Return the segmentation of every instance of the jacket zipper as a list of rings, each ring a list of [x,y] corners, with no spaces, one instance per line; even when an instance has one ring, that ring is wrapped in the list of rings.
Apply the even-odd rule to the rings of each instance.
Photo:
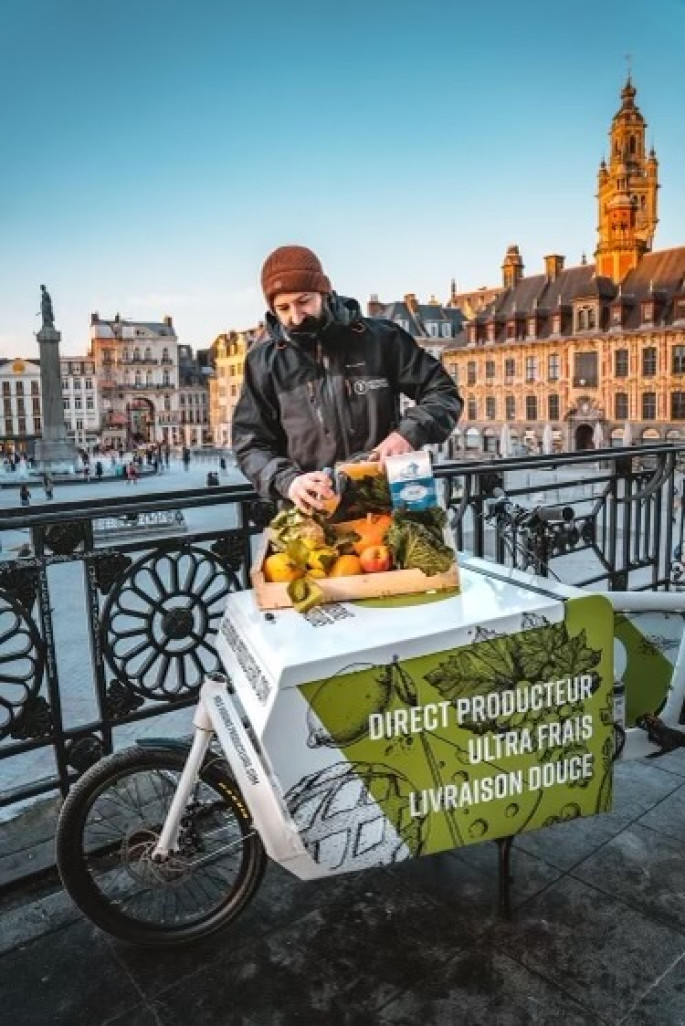
[[[334,386],[334,382],[330,373],[330,363],[328,355],[324,353],[320,342],[317,342],[317,361],[324,371],[323,382],[323,390],[333,411],[335,423],[339,438],[341,439],[345,458],[351,455],[347,430],[345,426],[345,418],[344,411],[341,407],[337,391]]]

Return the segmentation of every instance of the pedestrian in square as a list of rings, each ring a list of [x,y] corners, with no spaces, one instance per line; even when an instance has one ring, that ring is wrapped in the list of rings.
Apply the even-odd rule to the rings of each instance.
[[[20,488],[20,502],[21,506],[26,507],[30,506],[31,494],[29,489],[26,484],[22,484]]]

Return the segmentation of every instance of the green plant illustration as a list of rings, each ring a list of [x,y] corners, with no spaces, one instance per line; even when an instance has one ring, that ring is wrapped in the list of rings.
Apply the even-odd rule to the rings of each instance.
[[[564,622],[554,623],[530,614],[509,621],[510,633],[477,628],[468,644],[424,656],[396,657],[386,664],[355,664],[330,677],[299,686],[307,704],[308,747],[332,750],[333,765],[301,779],[290,792],[309,851],[319,851],[327,803],[338,803],[340,783],[357,775],[404,843],[391,849],[395,860],[505,836],[608,809],[611,803],[613,728],[611,720],[613,620],[607,600],[590,597],[566,601]],[[521,701],[522,710],[494,717],[456,716],[459,700],[515,692],[524,699],[535,684],[573,681],[582,677],[587,686],[580,700],[546,704],[540,711]],[[307,807],[306,794],[317,794],[316,826],[307,827],[300,810]],[[571,775],[569,768],[585,759],[591,760],[591,773]]]

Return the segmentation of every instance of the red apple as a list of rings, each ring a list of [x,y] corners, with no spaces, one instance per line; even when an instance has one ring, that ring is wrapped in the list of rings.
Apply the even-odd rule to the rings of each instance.
[[[392,567],[392,558],[390,550],[387,545],[373,545],[365,548],[359,556],[362,569],[365,573],[371,573],[389,571]]]

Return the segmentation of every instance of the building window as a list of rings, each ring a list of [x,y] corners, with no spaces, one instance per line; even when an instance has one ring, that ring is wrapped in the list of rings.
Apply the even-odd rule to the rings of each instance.
[[[587,330],[591,330],[596,327],[597,321],[596,308],[593,306],[585,306],[577,309],[576,316],[576,330],[580,331]]]
[[[88,391],[92,391],[93,385],[92,379],[90,378],[86,378],[85,381],[85,389]]]
[[[560,357],[556,354],[552,354],[548,356],[548,381],[555,381],[559,380],[560,370]]]
[[[526,420],[537,420],[537,396],[528,395],[525,400],[526,410]]]
[[[27,433],[26,423],[26,419],[22,417],[19,417],[18,422],[18,435],[26,435]]]
[[[643,377],[651,376],[655,376],[657,372],[657,350],[653,347],[648,347],[642,350],[642,373]]]
[[[515,360],[512,358],[507,358],[504,365],[505,369],[505,379],[513,379],[515,375]]]
[[[12,418],[12,403],[11,398],[4,398],[4,413],[5,417]]]
[[[675,346],[672,351],[672,373],[677,374],[685,373],[685,346]]]
[[[467,365],[467,385],[476,385],[476,365],[475,361],[469,361]]]
[[[9,381],[3,381],[2,386],[2,392],[3,396],[7,396],[11,395],[11,389]]]
[[[24,386],[22,381],[17,381],[16,384],[16,395],[19,396],[24,394]]]
[[[19,398],[17,401],[17,415],[21,416],[25,415],[25,407],[23,398]]]
[[[67,398],[63,398],[63,408],[65,411],[69,411],[70,407],[70,400]]]
[[[647,324],[651,324],[653,320],[653,311],[654,305],[652,301],[642,303],[642,323]]]
[[[614,416],[616,420],[629,420],[629,407],[628,394],[620,392],[615,394],[614,407]]]
[[[487,360],[485,364],[485,377],[488,379],[494,379],[495,375],[495,362],[492,360]]]
[[[34,420],[38,416],[40,416],[41,408],[40,400],[34,397],[32,400],[32,405]]]
[[[656,393],[652,392],[645,392],[642,396],[642,420],[655,420],[657,414]]]
[[[629,351],[626,349],[620,349],[615,352],[615,377],[627,377],[629,374]]]
[[[452,337],[451,325],[448,321],[448,323],[442,323],[442,336],[446,338]]]
[[[469,420],[477,420],[477,401],[471,397],[467,402],[467,416]]]
[[[34,415],[34,432],[37,433],[41,431],[41,421],[40,417]]]
[[[164,399],[164,410],[166,411],[170,411],[171,409],[171,401],[169,396],[165,394]]]
[[[458,365],[455,363],[451,363],[449,366],[449,373],[453,380],[458,384]]]
[[[506,335],[507,339],[511,340],[515,339],[516,331],[516,327],[514,321],[507,322]]]
[[[505,399],[505,410],[506,420],[511,421],[516,420],[516,401],[514,396],[508,395]]]
[[[170,379],[169,372],[164,370],[163,375],[163,385],[165,386],[169,386],[170,384]]]
[[[536,322],[536,318],[532,317],[527,320],[527,337],[531,338],[535,337],[537,327]]]
[[[486,419],[491,420],[496,420],[496,402],[495,397],[489,396],[485,400],[485,407]]]
[[[525,378],[526,382],[533,382],[537,380],[537,358],[534,356],[527,356],[525,360]]]
[[[671,393],[671,420],[685,420],[685,392],[681,391]]]
[[[74,409],[77,410],[81,410],[82,408],[82,399],[79,395],[74,398]]]
[[[558,421],[560,418],[560,397],[556,394],[550,394],[548,397],[548,419],[551,421]]]
[[[13,423],[12,418],[5,418],[5,434],[9,436],[14,435]]]
[[[598,373],[597,369],[598,361],[598,357],[596,352],[587,352],[585,353],[576,353],[574,363],[575,370],[573,383],[574,387],[597,387],[598,383]]]
[[[92,411],[94,408],[94,401],[92,396],[88,396],[86,399],[86,409]]]

